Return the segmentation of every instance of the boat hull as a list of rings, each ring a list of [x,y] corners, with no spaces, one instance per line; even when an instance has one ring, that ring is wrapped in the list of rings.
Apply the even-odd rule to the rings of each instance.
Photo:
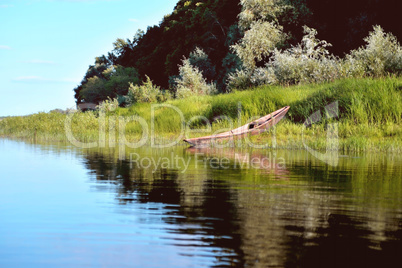
[[[196,138],[188,139],[183,140],[188,143],[192,146],[199,147],[205,147],[212,146],[215,144],[219,144],[225,141],[229,141],[237,139],[241,139],[247,137],[261,134],[277,124],[286,114],[290,108],[288,105],[274,112],[249,123],[238,128],[226,132],[213,135]]]

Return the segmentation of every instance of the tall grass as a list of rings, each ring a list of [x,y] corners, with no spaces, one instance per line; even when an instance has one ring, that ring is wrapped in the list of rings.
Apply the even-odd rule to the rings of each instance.
[[[329,120],[324,120],[306,129],[303,124],[310,115],[319,110],[324,114],[324,107],[333,102],[338,101],[339,107],[339,116],[336,120],[339,130],[340,146],[342,150],[368,151],[377,150],[392,152],[402,152],[402,78],[392,77],[380,78],[345,79],[323,84],[299,85],[290,87],[272,86],[263,86],[250,90],[215,96],[194,96],[186,99],[170,100],[164,104],[176,107],[183,113],[186,125],[193,129],[202,128],[207,128],[208,122],[212,122],[212,131],[224,128],[236,127],[238,123],[244,124],[252,118],[262,116],[282,107],[291,106],[286,119],[276,126],[275,133],[275,144],[271,143],[272,133],[257,136],[253,138],[253,142],[267,143],[273,146],[288,148],[303,148],[303,141],[316,148],[326,149],[326,124]],[[23,138],[53,140],[66,140],[65,125],[66,115],[57,113],[40,113],[29,116],[6,118],[0,121],[0,136],[9,136]],[[182,120],[178,112],[170,107],[161,106],[155,107],[148,103],[138,103],[128,108],[119,108],[108,112],[105,120],[107,133],[117,132],[118,125],[113,123],[119,118],[127,118],[133,116],[138,116],[144,119],[149,127],[151,126],[151,109],[154,108],[155,119],[154,123],[156,135],[162,138],[177,138],[182,128]],[[99,112],[87,112],[85,113],[76,113],[72,118],[71,128],[75,138],[82,141],[91,141],[99,139]],[[143,134],[142,126],[133,119],[126,127],[126,135],[131,139],[136,139]],[[191,136],[201,136],[209,133],[192,133]],[[241,111],[241,118],[237,117]]]

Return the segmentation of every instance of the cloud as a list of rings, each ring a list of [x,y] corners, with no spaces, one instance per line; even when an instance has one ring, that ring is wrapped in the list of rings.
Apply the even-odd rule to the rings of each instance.
[[[37,64],[52,65],[56,64],[56,63],[52,61],[43,60],[33,59],[35,60],[31,60],[23,61],[24,63]]]
[[[0,4],[0,8],[8,8],[13,7],[13,5],[3,4],[1,6]]]
[[[18,82],[42,82],[49,81],[49,80],[42,77],[36,76],[22,76],[20,77],[14,78],[13,81]]]
[[[11,48],[11,47],[3,45],[0,45],[0,49],[3,50],[10,50]]]

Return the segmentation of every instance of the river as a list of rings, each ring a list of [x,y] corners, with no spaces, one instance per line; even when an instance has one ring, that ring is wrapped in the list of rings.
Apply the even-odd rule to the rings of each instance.
[[[367,154],[340,155],[336,166],[327,165],[303,150],[190,149],[180,146],[164,149],[143,148],[126,151],[123,158],[116,149],[79,149],[67,144],[38,144],[2,139],[0,145],[0,267],[226,267],[402,267],[402,159],[401,155]]]

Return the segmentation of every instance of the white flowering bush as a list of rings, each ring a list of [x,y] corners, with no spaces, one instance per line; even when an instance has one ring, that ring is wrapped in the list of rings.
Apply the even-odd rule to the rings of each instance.
[[[342,61],[341,70],[343,78],[344,77],[363,77],[365,74],[365,67],[363,63],[351,55],[349,54],[345,56],[345,57]]]
[[[140,85],[135,85],[130,83],[128,94],[126,98],[126,102],[130,105],[138,102],[141,103],[146,102],[150,103],[155,102],[162,102],[167,100],[171,98],[171,94],[167,91],[161,90],[160,87],[153,85],[151,80],[147,75],[146,77],[147,80]]]
[[[242,7],[242,11],[239,15],[239,26],[244,29],[251,28],[252,23],[259,20],[264,21],[272,21],[277,20],[277,18],[287,10],[292,8],[291,5],[288,5],[285,0],[239,0]]]
[[[304,26],[305,35],[300,44],[292,47],[283,51],[275,48],[271,58],[265,67],[256,69],[251,76],[251,80],[254,85],[271,84],[292,84],[318,82],[330,81],[342,77],[342,68],[341,61],[333,55],[330,55],[327,49],[332,44],[316,39],[317,31],[311,28]]]
[[[266,62],[267,57],[270,57],[275,48],[279,48],[283,46],[286,40],[292,36],[292,32],[284,33],[282,25],[292,24],[296,25],[301,21],[305,20],[308,16],[312,14],[308,8],[304,0],[239,0],[242,7],[239,17],[238,25],[240,30],[244,35],[240,41],[231,47],[232,49],[242,61],[243,65],[247,68],[254,70],[262,61]]]
[[[374,26],[373,31],[364,40],[366,45],[356,50],[353,50],[347,58],[351,74],[352,73],[364,73],[364,75],[381,76],[393,73],[402,74],[402,48],[396,38],[390,33],[385,33],[383,29],[379,26]]]
[[[207,83],[206,79],[203,76],[201,71],[190,63],[189,59],[184,59],[182,64],[179,68],[179,76],[175,80],[176,98],[184,98],[195,95],[212,95],[217,93],[217,89],[215,83]]]
[[[243,9],[239,15],[239,28],[244,34],[243,38],[236,44],[231,46],[232,50],[241,61],[242,69],[235,71],[229,75],[226,84],[229,89],[246,89],[253,85],[276,84],[284,84],[317,83],[331,81],[345,77],[382,76],[390,74],[402,74],[402,48],[394,35],[385,32],[380,26],[375,26],[372,32],[364,40],[367,45],[352,51],[342,59],[330,54],[327,48],[332,45],[325,41],[317,39],[317,30],[304,26],[304,36],[300,44],[284,50],[280,49],[287,37],[280,23],[286,13],[292,21],[299,16],[310,12],[306,6],[302,4],[298,10],[289,0],[240,0]],[[267,62],[264,67],[260,67],[262,62]]]
[[[251,80],[251,76],[252,72],[248,70],[242,69],[240,69],[235,72],[228,75],[227,84],[229,91],[238,90],[244,90],[250,88],[253,84]]]
[[[211,61],[206,53],[201,48],[197,47],[196,48],[196,49],[190,53],[189,57],[189,61],[192,66],[197,67],[207,81],[211,81],[215,77],[216,73],[215,67],[213,66]]]
[[[251,23],[250,29],[245,32],[244,36],[239,43],[232,46],[232,48],[236,53],[241,60],[244,66],[250,69],[254,69],[257,62],[262,61],[264,57],[268,57],[276,47],[282,44],[285,40],[286,36],[283,32],[283,27],[279,25],[275,22],[258,21]]]
[[[108,112],[114,111],[119,107],[119,103],[117,99],[110,99],[110,98],[100,103],[97,108],[101,112],[107,113]]]

